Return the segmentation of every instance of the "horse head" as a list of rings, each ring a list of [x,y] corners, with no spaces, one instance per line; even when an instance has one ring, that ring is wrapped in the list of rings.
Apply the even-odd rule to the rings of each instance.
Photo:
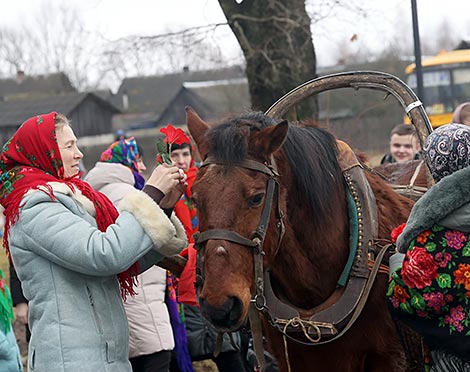
[[[336,284],[334,275],[330,275],[325,279],[319,280],[323,269],[338,276],[347,258],[347,213],[344,207],[343,177],[336,160],[336,144],[333,136],[317,128],[291,126],[285,120],[279,123],[260,113],[250,113],[226,120],[211,128],[193,110],[187,109],[187,126],[197,145],[202,157],[208,157],[211,161],[200,169],[193,187],[193,195],[198,206],[200,231],[218,230],[231,231],[244,238],[251,239],[259,226],[266,198],[270,176],[268,171],[253,170],[242,164],[253,161],[265,168],[266,163],[270,169],[273,158],[277,166],[279,188],[273,201],[264,246],[264,267],[270,267],[276,292],[291,303],[300,308],[309,308],[319,305],[334,289]],[[200,296],[200,302],[203,313],[219,328],[233,330],[240,326],[246,317],[250,301],[255,291],[255,271],[253,249],[249,245],[220,237],[216,239],[207,238],[204,242],[203,269],[205,278]],[[284,216],[285,232],[281,245],[280,214]],[[333,230],[327,240],[315,238],[324,234],[327,228]]]
[[[223,124],[209,131],[209,126],[196,115],[191,109],[187,109],[187,126],[198,147],[201,157],[205,158],[208,154],[216,163],[201,168],[193,187],[193,196],[199,211],[205,211],[199,215],[199,227],[202,232],[214,229],[233,231],[250,240],[259,223],[266,195],[267,175],[256,171],[237,166],[242,160],[249,158],[261,163],[268,163],[271,157],[281,146],[287,134],[288,126],[286,120],[277,125],[261,128],[254,122],[242,120],[235,125]],[[202,311],[206,317],[221,329],[232,330],[238,328],[246,317],[254,286],[253,249],[228,240],[220,239],[215,240],[209,239],[204,246],[204,284],[199,298]]]

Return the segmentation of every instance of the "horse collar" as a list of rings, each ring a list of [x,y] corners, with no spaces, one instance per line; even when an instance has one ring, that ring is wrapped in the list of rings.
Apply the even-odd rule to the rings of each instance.
[[[375,197],[365,175],[363,168],[348,145],[338,140],[339,155],[338,160],[348,189],[349,211],[356,214],[356,224],[351,230],[350,238],[357,247],[351,253],[337,289],[330,298],[316,308],[303,311],[277,298],[271,286],[269,272],[265,273],[264,279],[266,302],[261,310],[264,316],[272,326],[281,332],[286,337],[303,344],[316,345],[327,343],[340,338],[353,325],[366,302],[380,265],[381,260],[386,249],[382,248],[375,261],[374,267],[369,271],[369,253],[374,250],[374,246],[377,236],[378,224]],[[299,335],[303,329],[303,335],[310,341],[306,343],[294,337],[292,333]],[[343,280],[345,287],[341,286]]]

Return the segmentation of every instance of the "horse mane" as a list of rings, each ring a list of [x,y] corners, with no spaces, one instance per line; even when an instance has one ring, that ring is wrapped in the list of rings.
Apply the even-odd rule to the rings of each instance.
[[[340,191],[344,186],[342,174],[336,156],[338,150],[334,136],[326,130],[314,127],[290,124],[287,137],[283,145],[283,149],[286,153],[290,168],[294,177],[295,192],[299,193],[298,200],[306,200],[308,207],[315,211],[315,215],[321,218],[329,220],[334,216],[339,201],[331,195],[339,195]],[[209,153],[217,160],[230,165],[238,163],[247,157],[249,150],[256,153],[256,149],[248,149],[248,139],[250,132],[258,131],[268,126],[276,125],[277,121],[259,112],[250,112],[237,117],[225,119],[222,123],[210,129],[206,137],[209,143]]]

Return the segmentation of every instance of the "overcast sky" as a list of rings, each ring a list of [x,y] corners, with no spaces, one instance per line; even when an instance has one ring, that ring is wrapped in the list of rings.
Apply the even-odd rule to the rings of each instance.
[[[42,3],[63,4],[76,7],[90,32],[99,31],[101,35],[111,40],[130,35],[151,35],[219,22],[226,22],[217,0],[5,0],[0,0],[1,6],[0,25],[14,27],[26,21],[33,27],[41,23],[41,19],[34,18]],[[339,10],[332,11],[330,17],[312,25],[313,37],[319,64],[326,65],[334,63],[335,51],[331,44],[349,43],[353,35],[357,35],[356,49],[364,45],[372,49],[383,47],[383,38],[395,32],[407,34],[412,38],[410,0],[349,0],[344,2],[362,5],[367,11],[367,16],[345,14]],[[442,20],[447,18],[452,23],[452,32],[460,36],[470,38],[470,0],[418,0],[420,32],[423,37],[433,35]],[[228,51],[237,49],[237,42],[227,27],[221,27],[218,33]],[[317,4],[329,2],[324,0],[313,0],[307,2],[315,4],[308,9],[315,11]]]

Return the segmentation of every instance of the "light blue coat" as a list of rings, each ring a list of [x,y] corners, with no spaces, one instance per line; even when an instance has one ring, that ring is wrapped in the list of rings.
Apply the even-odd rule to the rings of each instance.
[[[63,184],[52,184],[57,200],[53,201],[45,193],[38,191],[26,195],[23,199],[19,219],[11,230],[9,239],[11,255],[26,297],[29,301],[29,323],[32,333],[29,349],[28,370],[38,372],[131,372],[131,367],[128,361],[128,327],[116,274],[125,270],[139,258],[143,269],[148,268],[164,256],[176,254],[186,245],[184,229],[176,218],[168,219],[161,209],[143,192],[135,191],[127,195],[121,203],[121,212],[115,224],[109,226],[106,232],[100,232],[97,228],[91,202],[78,192],[74,193]]]
[[[6,335],[0,331],[0,372],[22,372],[23,370],[22,362],[19,349],[17,344],[15,335],[12,328]]]

